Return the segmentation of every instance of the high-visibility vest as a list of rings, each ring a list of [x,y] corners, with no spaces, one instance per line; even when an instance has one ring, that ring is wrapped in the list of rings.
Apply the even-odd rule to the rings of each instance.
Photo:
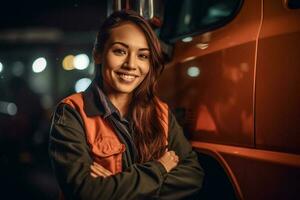
[[[68,104],[80,114],[84,125],[86,136],[87,141],[89,145],[94,161],[98,163],[102,166],[110,171],[114,174],[122,171],[122,154],[125,150],[125,146],[119,139],[113,127],[104,119],[100,115],[94,116],[87,116],[84,110],[84,106],[83,93],[76,93],[64,99],[62,102]],[[166,138],[168,138],[168,106],[164,103],[157,99],[159,107],[158,112],[161,123],[163,127]],[[166,142],[167,145],[167,139]]]

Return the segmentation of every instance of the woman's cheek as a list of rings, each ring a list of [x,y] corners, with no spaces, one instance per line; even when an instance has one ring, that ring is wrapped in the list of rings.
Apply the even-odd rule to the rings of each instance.
[[[150,64],[147,62],[148,63],[143,63],[142,72],[141,70],[142,75],[146,76],[149,72],[150,68]]]
[[[123,59],[118,56],[112,55],[114,54],[109,54],[107,57],[106,64],[107,62],[107,67],[113,70],[116,69],[118,69],[122,64]]]

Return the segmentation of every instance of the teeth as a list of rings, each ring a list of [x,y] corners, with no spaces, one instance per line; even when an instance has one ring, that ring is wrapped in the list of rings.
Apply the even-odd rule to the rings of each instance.
[[[133,81],[135,78],[135,76],[124,74],[120,74],[119,76],[123,79],[127,81]]]

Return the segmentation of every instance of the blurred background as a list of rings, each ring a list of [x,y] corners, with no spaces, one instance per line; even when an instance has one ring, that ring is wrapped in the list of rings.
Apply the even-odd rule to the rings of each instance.
[[[1,184],[0,189],[1,199],[15,199],[19,198],[26,199],[56,199],[58,195],[58,187],[50,167],[47,150],[51,115],[57,102],[67,95],[84,90],[89,84],[93,75],[94,67],[91,54],[96,33],[101,23],[107,14],[107,2],[94,0],[47,0],[41,1],[29,0],[25,1],[15,0],[10,0],[1,5],[0,20],[0,146],[0,162],[1,170],[0,174]]]

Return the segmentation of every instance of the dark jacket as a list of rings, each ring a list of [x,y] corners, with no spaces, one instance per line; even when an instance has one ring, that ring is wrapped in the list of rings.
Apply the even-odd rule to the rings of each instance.
[[[116,134],[120,135],[120,138],[127,148],[123,153],[123,171],[115,175],[105,178],[99,177],[94,179],[90,174],[90,166],[93,162],[93,158],[90,147],[87,141],[84,124],[80,114],[77,110],[64,103],[60,103],[57,108],[54,114],[50,134],[49,154],[53,165],[54,171],[62,191],[66,199],[102,200],[109,199],[139,199],[197,199],[197,194],[201,188],[204,174],[202,169],[198,163],[197,156],[184,136],[182,130],[178,124],[174,116],[169,111],[168,136],[168,149],[176,152],[180,160],[178,166],[168,173],[160,162],[156,161],[151,161],[141,164],[134,163],[134,149],[129,141],[124,136],[124,131],[116,126]],[[103,100],[103,94],[99,93],[94,84],[87,91],[83,93],[84,99],[85,112],[90,115],[98,115],[114,121],[117,120],[122,121],[117,111],[106,97]],[[112,127],[119,125],[112,123]],[[127,126],[131,133],[130,125]]]

